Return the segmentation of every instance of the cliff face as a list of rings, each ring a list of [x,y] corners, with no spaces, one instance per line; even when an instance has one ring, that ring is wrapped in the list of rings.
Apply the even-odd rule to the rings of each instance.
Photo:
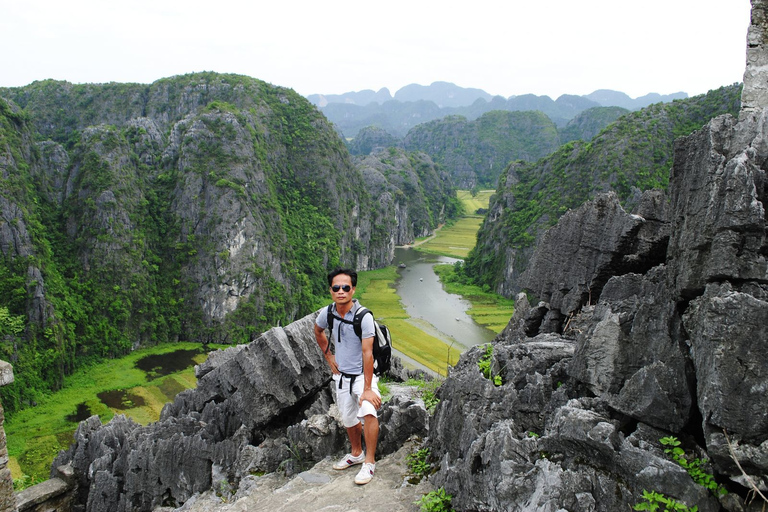
[[[380,212],[379,219],[389,219],[389,226],[384,222],[377,223],[373,234],[388,238],[391,246],[412,244],[416,238],[428,236],[448,218],[456,215],[458,207],[457,200],[449,195],[452,189],[451,179],[448,173],[439,169],[427,154],[421,153],[410,153],[394,148],[388,148],[363,157],[356,157],[355,165],[362,170],[369,190]]]
[[[452,193],[449,183],[435,182],[434,171],[411,174],[406,183],[420,193],[400,196],[398,208],[404,212],[430,212],[427,219],[410,220],[394,210],[381,210],[372,197],[390,184],[375,187],[353,163],[342,141],[321,113],[296,93],[243,76],[203,73],[160,80],[152,84],[75,85],[50,80],[0,92],[24,110],[3,100],[4,144],[0,149],[5,177],[0,240],[6,258],[0,291],[12,314],[25,316],[29,328],[5,357],[15,362],[21,395],[26,367],[18,346],[38,343],[39,334],[52,325],[56,336],[40,343],[55,350],[54,361],[32,372],[60,376],[77,358],[120,354],[138,345],[180,339],[244,342],[273,325],[284,324],[315,309],[318,298],[327,296],[324,278],[328,268],[341,263],[363,270],[387,266],[393,257],[395,238],[381,235],[381,225],[396,226],[403,219],[405,232],[429,233],[444,214],[440,207]],[[27,397],[5,395],[10,410]]]
[[[667,187],[674,154],[674,139],[686,135],[721,113],[738,114],[740,88],[732,85],[696,97],[667,104],[654,105],[643,110],[625,115],[606,128],[591,141],[574,141],[562,146],[550,155],[534,163],[512,162],[500,176],[496,193],[492,198],[488,215],[480,229],[476,249],[467,259],[467,268],[473,278],[506,296],[513,296],[522,289],[520,278],[527,266],[536,245],[546,230],[570,209],[574,209],[603,192],[614,191],[622,205],[629,211],[637,204],[644,190]]]
[[[559,144],[557,127],[546,115],[539,111],[513,112],[499,110],[487,113],[472,122],[461,116],[452,116],[418,125],[410,129],[403,142],[406,149],[425,152],[448,171],[459,187],[468,189],[478,186],[495,186],[499,175],[510,161],[517,160],[534,161],[552,152]]]

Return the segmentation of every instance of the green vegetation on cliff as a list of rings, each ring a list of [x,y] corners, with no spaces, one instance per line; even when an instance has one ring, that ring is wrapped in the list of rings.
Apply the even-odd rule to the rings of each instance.
[[[471,188],[477,185],[494,187],[500,174],[509,161],[520,159],[534,161],[548,154],[558,146],[557,126],[543,113],[536,111],[507,111],[497,110],[486,113],[472,122],[461,116],[449,116],[442,119],[418,125],[410,130],[404,141],[406,149],[426,152],[450,173],[457,186]]]
[[[361,171],[354,166],[343,142],[322,114],[297,93],[244,76],[197,73],[141,84],[77,85],[50,80],[0,91],[0,111],[0,297],[1,357],[13,363],[16,382],[0,389],[1,400],[9,415],[39,400],[79,366],[123,355],[139,347],[179,341],[243,343],[276,324],[284,325],[314,310],[327,300],[326,270],[341,263],[362,269],[386,266],[391,233],[376,233],[380,217]],[[421,195],[403,193],[403,205],[438,221],[453,190],[434,173],[416,167],[413,186]]]
[[[593,107],[581,112],[575,117],[568,122],[566,126],[559,131],[560,139],[560,143],[564,144],[573,140],[582,140],[589,141],[597,135],[607,126],[629,112],[627,109],[620,107]]]
[[[490,212],[478,234],[478,242],[466,261],[465,271],[478,284],[508,295],[516,288],[509,281],[511,267],[515,276],[521,273],[529,253],[539,236],[568,210],[579,206],[602,191],[615,190],[624,204],[630,205],[640,191],[655,188],[666,189],[672,164],[674,140],[700,128],[715,116],[726,113],[737,115],[740,104],[740,86],[735,85],[714,90],[706,94],[665,104],[656,104],[621,117],[590,141],[571,141],[535,163],[513,162],[500,177],[496,193],[491,201]]]

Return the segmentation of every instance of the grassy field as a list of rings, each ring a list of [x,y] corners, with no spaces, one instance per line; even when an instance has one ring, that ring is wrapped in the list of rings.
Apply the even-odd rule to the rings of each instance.
[[[136,362],[143,357],[182,350],[197,350],[202,347],[200,343],[178,343],[138,350],[120,359],[110,360],[95,366],[83,369],[65,379],[63,389],[40,401],[36,407],[25,409],[16,413],[5,422],[10,469],[19,488],[48,479],[51,462],[60,450],[67,449],[73,441],[74,432],[79,422],[68,418],[74,414],[80,404],[84,402],[90,409],[91,414],[98,414],[102,422],[106,423],[117,413],[123,414],[142,424],[147,424],[158,419],[163,406],[182,390],[195,387],[197,383],[193,367],[178,373],[149,380],[145,372],[135,367]],[[127,399],[141,405],[131,407],[128,401],[126,409],[113,409],[105,405],[96,395],[112,390],[130,390]],[[207,358],[207,352],[202,352],[193,358],[197,364],[202,363]],[[217,348],[209,345],[210,350]]]
[[[495,192],[494,190],[481,190],[473,197],[470,192],[466,190],[457,190],[457,196],[464,206],[465,210],[465,215],[483,217],[483,215],[476,214],[477,210],[482,209],[488,210],[490,198]]]
[[[376,317],[379,322],[386,325],[391,330],[393,339],[393,348],[408,356],[441,375],[447,375],[447,364],[454,365],[460,356],[460,351],[448,345],[444,341],[429,334],[420,327],[417,322],[409,318],[400,301],[400,297],[396,293],[394,284],[398,276],[396,267],[389,267],[384,269],[359,273],[356,297],[367,307],[375,312]]]
[[[482,190],[473,197],[470,192],[459,190],[457,195],[464,207],[465,213],[461,218],[449,225],[445,226],[437,232],[435,236],[417,244],[417,249],[424,252],[462,259],[466,258],[476,242],[476,236],[484,216],[475,213],[479,209],[487,209],[493,190]]]
[[[465,215],[452,225],[446,225],[431,238],[416,246],[415,250],[462,259],[466,257],[475,244],[477,232],[484,217],[475,213],[479,209],[487,209],[493,190],[483,190],[473,197],[470,192],[460,190],[456,193],[464,206]],[[514,310],[514,300],[504,298],[475,286],[461,285],[452,280],[453,271],[451,266],[436,266],[435,271],[441,279],[447,292],[462,296],[473,305],[467,312],[476,322],[498,333],[506,326]]]
[[[497,333],[501,332],[507,325],[514,311],[514,300],[505,298],[493,293],[487,292],[477,286],[461,284],[453,281],[454,271],[453,265],[434,265],[435,273],[439,276],[445,290],[449,293],[459,295],[470,302],[472,306],[467,312],[475,322],[488,328]]]
[[[438,231],[434,237],[416,246],[417,250],[424,252],[462,259],[465,259],[475,244],[476,238],[476,234],[482,222],[482,218],[474,217],[463,217],[452,224],[444,226]]]

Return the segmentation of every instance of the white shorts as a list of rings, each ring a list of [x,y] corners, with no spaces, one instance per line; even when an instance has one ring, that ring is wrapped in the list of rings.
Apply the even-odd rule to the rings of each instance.
[[[364,417],[369,415],[377,417],[377,410],[370,402],[366,400],[360,406],[359,399],[363,392],[365,379],[364,375],[359,375],[355,378],[350,395],[350,384],[351,378],[335,374],[333,376],[333,386],[337,405],[340,412],[343,424],[345,428],[350,428],[356,426]],[[373,374],[372,381],[372,390],[380,397],[381,397],[377,384],[378,380],[377,376]],[[341,389],[339,389],[339,383],[341,379]]]

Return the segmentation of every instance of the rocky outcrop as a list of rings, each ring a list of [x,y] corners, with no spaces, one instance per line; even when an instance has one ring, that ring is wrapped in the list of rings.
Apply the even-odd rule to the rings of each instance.
[[[433,483],[454,495],[456,510],[539,510],[608,511],[628,509],[643,501],[643,491],[656,491],[698,510],[758,510],[759,505],[741,505],[753,485],[768,490],[768,405],[764,391],[768,375],[765,347],[768,306],[765,169],[768,158],[767,110],[743,113],[739,121],[729,115],[716,118],[700,131],[677,142],[667,205],[662,194],[652,191],[639,201],[634,214],[625,213],[612,194],[602,196],[567,214],[545,235],[525,273],[527,288],[542,301],[531,305],[525,295],[518,296],[517,310],[507,329],[492,345],[491,375],[501,377],[496,383],[484,377],[477,364],[487,355],[482,347],[466,352],[439,392],[440,402],[430,429],[430,446],[441,462]],[[664,452],[659,439],[672,435],[679,439],[690,460],[710,460],[704,469],[731,492],[723,497],[698,484]]]
[[[420,497],[434,489],[425,478],[417,484],[408,483],[408,456],[418,449],[418,440],[411,440],[391,455],[377,461],[375,478],[363,488],[352,483],[354,470],[338,471],[331,469],[335,460],[328,457],[297,475],[290,477],[277,473],[261,476],[248,476],[234,496],[225,498],[213,490],[195,496],[180,508],[166,507],[155,509],[155,512],[309,512],[320,510],[332,510],[378,512],[416,512],[421,509],[418,504]]]
[[[566,319],[580,310],[582,306],[597,303],[604,286],[610,277],[633,272],[641,272],[664,261],[669,234],[669,226],[666,220],[666,205],[664,193],[658,190],[645,192],[636,213],[626,213],[619,203],[618,197],[612,192],[601,195],[578,209],[566,213],[554,227],[546,232],[537,246],[530,264],[520,278],[520,286],[539,301],[547,303],[547,314],[542,320],[540,331],[545,332],[561,332]]]
[[[7,440],[4,428],[5,418],[5,414],[1,403],[0,406],[0,510],[11,511],[15,510],[16,501],[13,490],[13,482],[10,468],[8,466],[8,460]],[[8,362],[0,360],[0,387],[11,384],[14,380],[12,367]]]
[[[211,489],[230,495],[236,493],[243,479],[279,470],[290,475],[305,470],[307,463],[331,456],[342,456],[348,439],[333,406],[331,375],[313,335],[314,313],[283,328],[273,328],[250,344],[231,348],[215,355],[197,369],[198,385],[196,389],[184,391],[164,408],[159,421],[144,427],[122,416],[117,416],[103,426],[96,415],[81,423],[75,435],[75,442],[68,451],[60,454],[53,465],[71,464],[79,483],[78,500],[85,511],[148,511],[160,506],[180,506],[198,494]],[[428,430],[427,414],[423,404],[402,395],[395,395],[381,408],[380,415],[382,425],[377,453],[383,455],[395,452],[412,436],[423,437]]]
[[[752,0],[751,20],[747,35],[746,67],[743,80],[744,84],[741,100],[743,110],[759,110],[768,105],[768,87],[765,74],[768,63],[768,49],[766,45],[766,35],[768,35],[768,4],[763,0]]]

